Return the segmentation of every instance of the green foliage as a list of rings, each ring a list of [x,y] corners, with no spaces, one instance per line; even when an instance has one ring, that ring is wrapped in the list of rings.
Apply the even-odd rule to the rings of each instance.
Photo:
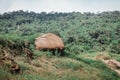
[[[40,56],[44,54],[44,52],[38,50],[34,50],[34,52],[33,52],[35,56]]]
[[[119,80],[120,78],[120,77],[116,72],[112,71],[110,70],[112,69],[110,69],[104,64],[100,61],[97,61],[85,58],[78,57],[74,55],[75,56],[72,55],[71,57],[79,61],[81,61],[88,65],[88,67],[93,67],[102,71],[98,74],[99,78],[100,76],[102,80],[110,80],[108,79],[114,80],[116,77],[116,80]],[[91,71],[91,70],[90,69],[90,71]],[[109,75],[108,76],[108,74],[109,74]],[[112,76],[109,76],[110,75]]]
[[[114,41],[110,44],[110,50],[113,54],[114,53],[120,54],[120,39],[116,40],[112,40]]]
[[[34,54],[35,58],[32,60],[34,64],[30,63],[23,63],[22,65],[22,61],[20,61],[21,71],[22,69],[23,73],[15,75],[13,75],[7,72],[7,67],[5,66],[0,67],[0,79],[3,80],[56,80],[119,80],[120,76],[115,72],[110,69],[104,64],[100,61],[96,61],[92,59],[95,55],[94,51],[111,51],[110,55],[111,57],[116,59],[116,60],[120,61],[119,55],[118,54],[120,54],[120,11],[105,12],[99,13],[96,14],[87,12],[87,13],[74,12],[68,13],[61,13],[53,12],[49,13],[43,12],[40,13],[30,12],[19,10],[20,11],[16,11],[5,13],[0,15],[0,50],[5,50],[9,52],[14,53],[15,52],[20,54],[24,53],[23,49],[26,48],[25,44],[27,40],[30,44],[27,48],[31,50]],[[36,37],[45,33],[49,33],[50,32],[56,34],[62,38],[64,42],[65,46],[65,53],[64,51],[65,56],[63,57],[58,57],[50,58],[53,57],[51,52],[49,51],[43,52],[45,51],[39,51],[35,50],[34,42]],[[36,56],[39,57],[43,55],[47,55],[47,59],[39,61],[36,58]],[[54,53],[58,53],[57,51]],[[113,53],[117,53],[117,54],[113,54]]]
[[[106,51],[109,47],[109,51],[115,53],[119,54],[119,40],[118,40],[120,37],[120,11],[103,12],[101,13],[96,14],[87,12],[88,13],[83,13],[83,14],[79,12],[63,13],[52,12],[50,13],[42,12],[40,13],[30,12],[19,10],[20,11],[16,11],[5,13],[0,15],[0,34],[2,35],[6,35],[7,36],[1,38],[3,39],[5,38],[15,40],[17,43],[17,40],[26,40],[30,41],[31,44],[34,44],[35,38],[41,34],[51,32],[56,34],[60,36],[63,40],[65,44],[66,49],[72,53],[78,54],[83,52],[90,51]]]
[[[111,53],[108,54],[115,59],[120,62],[120,55]]]

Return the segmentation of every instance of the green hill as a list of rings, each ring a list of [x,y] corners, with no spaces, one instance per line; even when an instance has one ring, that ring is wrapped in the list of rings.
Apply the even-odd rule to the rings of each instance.
[[[83,13],[78,12],[66,13],[59,13],[55,12],[47,13],[43,12],[39,13],[31,12],[25,12],[21,10],[19,11],[5,13],[0,15],[0,33],[1,35],[5,35],[7,34],[9,35],[22,37],[25,36],[34,36],[42,33],[46,33],[51,32],[61,36],[63,39],[66,46],[66,49],[72,52],[77,53],[79,54],[80,52],[89,51],[110,51],[114,53],[120,53],[119,47],[120,45],[120,13],[119,11],[107,12],[98,13],[96,14],[87,12],[82,14]]]
[[[14,58],[15,61],[21,66],[22,72],[21,74],[13,75],[11,73],[7,73],[7,71],[4,67],[0,67],[0,79],[5,80],[7,75],[8,80],[119,80],[120,78],[118,74],[106,66],[103,62],[99,61],[96,61],[95,58],[98,54],[100,52],[104,52],[104,54],[108,54],[109,55],[113,58],[119,61],[120,61],[120,28],[120,11],[103,12],[99,13],[92,13],[88,12],[82,13],[78,12],[64,13],[53,12],[49,13],[43,12],[40,13],[30,12],[20,10],[18,11],[9,12],[2,14],[0,14],[0,54],[4,53],[12,55],[16,54],[19,55]],[[35,50],[34,41],[37,36],[45,33],[49,33],[50,32],[60,36],[63,39],[65,46],[64,56],[55,56],[50,53],[52,52],[46,51],[47,52],[39,51]],[[31,44],[27,47],[29,52],[33,53],[34,57],[34,59],[27,61],[27,60],[24,55],[26,46],[24,45],[27,41]],[[4,73],[5,75],[1,74]]]

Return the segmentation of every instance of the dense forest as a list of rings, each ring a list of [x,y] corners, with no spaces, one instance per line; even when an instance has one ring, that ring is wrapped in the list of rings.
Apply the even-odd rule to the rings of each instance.
[[[21,10],[17,11],[9,12],[2,14],[0,14],[0,32],[1,38],[3,37],[15,39],[25,40],[29,40],[31,44],[31,48],[34,48],[34,39],[39,35],[50,32],[58,35],[64,40],[65,46],[65,50],[72,53],[77,54],[84,52],[105,51],[111,51],[109,52],[120,54],[120,12],[118,11],[107,12],[97,13],[95,13],[97,14],[88,12],[82,13],[78,12],[64,13],[52,12],[48,13],[44,12],[39,13],[24,11]]]

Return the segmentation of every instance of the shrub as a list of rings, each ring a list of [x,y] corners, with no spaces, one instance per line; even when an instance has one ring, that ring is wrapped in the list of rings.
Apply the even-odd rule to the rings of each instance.
[[[110,52],[120,54],[120,40],[118,39],[119,40],[114,40],[110,45]]]
[[[35,56],[40,56],[44,54],[44,52],[38,50],[34,50],[33,52]]]

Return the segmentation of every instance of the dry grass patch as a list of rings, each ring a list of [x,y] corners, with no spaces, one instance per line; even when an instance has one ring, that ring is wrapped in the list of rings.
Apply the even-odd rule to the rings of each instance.
[[[108,53],[104,52],[98,52],[100,53],[96,53],[95,60],[110,60],[112,58]]]

